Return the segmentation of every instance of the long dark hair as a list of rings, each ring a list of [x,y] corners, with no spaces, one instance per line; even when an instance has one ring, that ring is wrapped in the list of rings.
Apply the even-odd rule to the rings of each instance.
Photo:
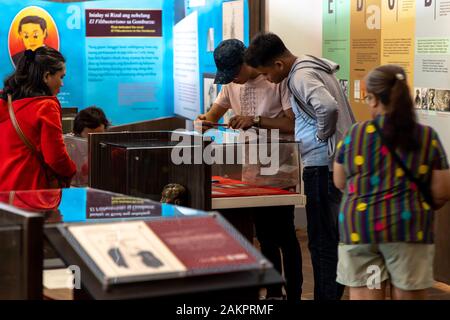
[[[61,53],[53,48],[44,46],[36,49],[36,51],[26,50],[23,55],[19,60],[15,72],[9,76],[4,80],[4,84],[2,96],[3,100],[7,100],[7,95],[11,94],[13,100],[16,100],[30,97],[47,96],[53,95],[44,80],[44,75],[48,72],[52,75],[59,71],[63,70],[64,66],[65,60]]]
[[[74,120],[73,131],[76,135],[81,135],[82,131],[86,128],[93,129],[97,128],[103,124],[107,130],[109,123],[103,110],[97,107],[93,106],[82,110],[77,114]]]
[[[409,87],[406,80],[406,73],[402,67],[395,65],[383,65],[371,71],[365,79],[367,92],[372,94],[383,103],[386,108],[386,119],[383,131],[389,143],[405,151],[414,151],[418,149],[419,145],[416,138],[417,132],[417,121],[414,106]]]

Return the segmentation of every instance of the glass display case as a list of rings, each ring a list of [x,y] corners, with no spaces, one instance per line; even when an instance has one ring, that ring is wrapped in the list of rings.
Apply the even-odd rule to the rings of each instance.
[[[262,130],[256,131],[219,130],[211,129],[204,134],[212,140],[210,156],[212,160],[212,209],[222,209],[242,207],[251,207],[279,205],[304,205],[306,200],[301,191],[299,145],[288,136],[284,135],[279,136],[274,132]]]
[[[82,290],[73,290],[75,299],[83,292],[93,299],[131,299],[173,297],[224,297],[229,296],[257,298],[261,287],[282,282],[282,278],[264,256],[218,213],[197,210],[130,196],[88,188],[71,188],[58,190],[22,191],[0,193],[0,209],[5,208],[5,212],[23,211],[41,218],[41,249],[34,248],[35,252],[40,252],[40,283],[42,292],[42,249],[44,236],[58,257],[63,260],[66,266],[77,266],[81,273]],[[7,262],[1,266],[0,284],[11,285],[18,282],[15,268],[28,264],[21,255],[24,251],[17,237],[24,230],[15,224],[0,219],[0,239],[6,246],[0,250],[0,254],[7,255]],[[30,238],[24,241],[29,244]]]
[[[89,175],[90,187],[159,201],[163,190],[170,184],[178,184],[186,190],[184,201],[180,205],[203,210],[210,210],[210,185],[204,182],[211,180],[210,166],[201,161],[197,164],[192,157],[199,153],[201,155],[204,147],[202,140],[199,145],[180,142],[174,138],[178,133],[170,132],[121,132],[119,133],[111,133],[93,134],[89,136],[90,152],[90,162]],[[173,158],[178,158],[180,154],[183,161],[178,162]],[[184,133],[180,133],[184,137],[192,137]]]
[[[68,153],[70,157],[74,162],[76,166],[77,171],[71,182],[72,186],[79,187],[87,187],[89,182],[88,154],[88,143],[87,139],[75,136],[71,134],[64,135],[64,140]]]
[[[90,182],[92,187],[157,200],[165,185],[174,183],[182,185],[186,189],[187,197],[185,206],[205,210],[244,207],[254,207],[276,205],[305,205],[305,199],[301,191],[299,173],[299,155],[297,143],[284,136],[278,137],[275,131],[261,131],[210,130],[203,134],[191,131],[96,134],[90,136],[91,154]],[[242,199],[245,197],[260,197],[257,199]]]
[[[196,276],[219,274],[251,270],[263,272],[273,266],[251,244],[244,240],[242,236],[218,214],[209,215],[171,218],[163,218],[147,220],[96,223],[92,224],[66,224],[58,226],[58,229],[71,246],[74,251],[80,256],[103,287],[143,281],[182,278]]]
[[[299,156],[298,143],[284,139],[268,137],[266,132],[263,136],[259,136],[233,130],[220,131],[220,130],[211,131],[206,134],[213,139],[213,155],[214,161],[212,169],[213,176],[219,176],[239,180],[253,186],[270,187],[285,189],[295,189],[299,182],[299,165],[300,161]]]

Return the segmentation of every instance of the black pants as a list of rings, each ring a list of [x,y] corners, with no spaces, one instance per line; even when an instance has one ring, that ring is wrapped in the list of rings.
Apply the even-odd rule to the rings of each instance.
[[[286,282],[286,292],[288,300],[300,300],[302,289],[303,278],[302,273],[302,264],[301,249],[296,234],[294,222],[294,206],[283,206],[279,207],[265,207],[255,209],[254,219],[256,235],[261,247],[261,252],[268,260],[272,262],[276,270],[282,273],[282,267],[280,251],[281,250],[283,258],[284,274]],[[272,286],[267,289],[267,297],[280,297],[282,294],[282,286]]]
[[[327,166],[322,166],[318,167],[305,167],[303,171],[303,178],[307,203],[306,207],[307,219],[308,245],[311,255],[314,277],[314,300],[335,300],[341,298],[345,287],[336,282],[338,255],[338,244],[339,240],[338,225],[338,214],[342,193],[334,186],[332,173]]]

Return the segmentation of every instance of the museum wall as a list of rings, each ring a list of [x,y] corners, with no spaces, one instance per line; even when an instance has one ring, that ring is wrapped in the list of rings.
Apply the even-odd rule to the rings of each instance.
[[[290,50],[297,55],[307,53],[328,58],[337,62],[342,66],[337,76],[346,89],[349,99],[358,121],[368,120],[370,116],[366,107],[362,100],[366,93],[363,81],[366,74],[373,68],[381,64],[396,63],[402,65],[407,71],[411,92],[419,90],[422,101],[430,101],[430,92],[434,93],[434,103],[416,103],[418,118],[421,123],[432,127],[437,131],[450,159],[450,104],[444,99],[450,90],[450,71],[446,67],[450,58],[448,43],[450,20],[450,11],[443,2],[431,1],[427,2],[411,0],[386,2],[375,0],[360,1],[330,0],[319,1],[315,0],[267,0],[267,17],[266,30],[276,33],[283,39]],[[436,213],[437,248],[436,277],[439,281],[449,282],[448,265],[450,214],[450,204]]]
[[[322,52],[322,5],[321,1],[313,0],[306,0],[302,1],[294,0],[266,0],[266,30],[276,33],[284,40],[288,48],[296,55],[309,54],[321,56]]]

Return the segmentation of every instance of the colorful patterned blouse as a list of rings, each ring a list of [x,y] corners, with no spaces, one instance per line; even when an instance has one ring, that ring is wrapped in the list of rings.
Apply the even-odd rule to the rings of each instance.
[[[343,140],[339,143],[336,161],[344,166],[347,179],[346,187],[340,209],[339,220],[340,239],[342,243],[351,244],[395,242],[406,242],[433,243],[433,211],[429,204],[425,202],[417,187],[406,175],[390,154],[389,149],[383,145],[374,125],[370,121],[353,125]],[[419,151],[412,153],[397,152],[406,165],[416,177],[425,182],[431,180],[432,170],[443,170],[449,168],[444,149],[436,133],[432,128],[420,125],[421,146]],[[381,128],[384,124],[385,116],[380,116],[375,120]]]

